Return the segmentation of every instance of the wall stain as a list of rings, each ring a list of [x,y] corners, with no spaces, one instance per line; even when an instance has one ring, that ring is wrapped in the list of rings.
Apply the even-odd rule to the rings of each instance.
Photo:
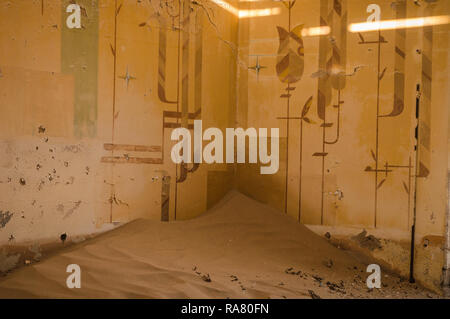
[[[366,236],[368,231],[364,230],[362,232],[351,238],[354,240],[362,247],[366,248],[372,251],[376,249],[382,249],[382,246],[380,240],[372,235],[370,235]]]
[[[66,152],[76,153],[80,152],[82,147],[80,146],[82,145],[66,145],[65,147],[64,145],[63,151]]]
[[[6,252],[2,251],[0,254],[0,272],[5,273],[15,268],[19,261],[21,256],[20,254],[7,256]]]
[[[75,201],[75,206],[72,208],[68,210],[67,211],[64,216],[63,219],[65,219],[71,216],[74,212],[74,211],[78,209],[82,202],[81,201],[77,201],[76,203]],[[64,210],[64,206],[62,206],[63,208]],[[60,208],[59,206],[58,208]]]
[[[11,219],[14,214],[7,211],[6,212],[0,211],[0,229],[5,227],[6,225]]]
[[[42,256],[40,244],[36,243],[34,244],[28,248],[28,251],[32,253],[33,253],[33,260],[36,261],[40,261],[40,260]]]

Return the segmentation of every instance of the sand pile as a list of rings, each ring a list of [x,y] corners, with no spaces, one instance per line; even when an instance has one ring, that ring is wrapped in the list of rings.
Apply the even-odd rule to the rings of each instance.
[[[350,252],[339,250],[292,219],[236,192],[232,192],[207,214],[192,220],[166,223],[144,220],[137,220],[111,232],[65,250],[38,263],[21,268],[0,279],[0,298],[176,298],[321,298],[431,297],[435,295],[411,285],[392,275],[382,277],[384,288],[380,291],[368,291],[365,282],[367,276],[366,265]],[[79,264],[82,272],[82,289],[69,289],[66,285],[66,267],[70,264]]]

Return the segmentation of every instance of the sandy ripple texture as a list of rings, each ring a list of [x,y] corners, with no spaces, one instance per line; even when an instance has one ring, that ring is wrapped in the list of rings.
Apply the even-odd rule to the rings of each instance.
[[[18,269],[0,279],[0,298],[279,298],[438,298],[439,296],[394,275],[383,272],[381,289],[368,289],[366,285],[366,267],[371,262],[349,251],[338,249],[291,218],[237,192],[230,192],[220,203],[203,215],[191,220],[165,223],[140,219],[127,224],[110,232],[65,249],[38,262]],[[66,284],[67,275],[66,268],[68,264],[78,264],[81,268],[81,289],[69,289]]]

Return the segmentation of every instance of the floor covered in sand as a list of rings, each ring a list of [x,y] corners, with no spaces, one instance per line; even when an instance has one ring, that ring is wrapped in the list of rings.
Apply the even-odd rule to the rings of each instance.
[[[145,220],[137,220],[110,232],[65,249],[38,262],[15,270],[0,279],[0,298],[439,298],[435,294],[392,274],[383,273],[381,289],[369,290],[366,285],[368,261],[354,253],[336,248],[326,240],[290,218],[237,192],[231,192],[219,204],[202,216],[192,220],[164,223]],[[66,267],[70,264],[78,264],[81,268],[81,289],[69,289],[66,285],[67,274]]]

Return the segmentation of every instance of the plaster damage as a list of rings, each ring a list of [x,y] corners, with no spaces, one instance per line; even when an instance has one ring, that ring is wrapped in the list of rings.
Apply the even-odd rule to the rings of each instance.
[[[0,211],[0,228],[4,228],[6,225],[11,219],[14,214],[7,211],[6,212]]]
[[[15,268],[17,265],[19,261],[21,256],[20,254],[12,255],[7,255],[5,251],[0,251],[0,273],[5,273]]]
[[[367,235],[367,231],[363,230],[362,232],[351,238],[358,243],[361,247],[366,248],[372,251],[376,249],[382,249],[381,241],[379,239],[372,235]]]

